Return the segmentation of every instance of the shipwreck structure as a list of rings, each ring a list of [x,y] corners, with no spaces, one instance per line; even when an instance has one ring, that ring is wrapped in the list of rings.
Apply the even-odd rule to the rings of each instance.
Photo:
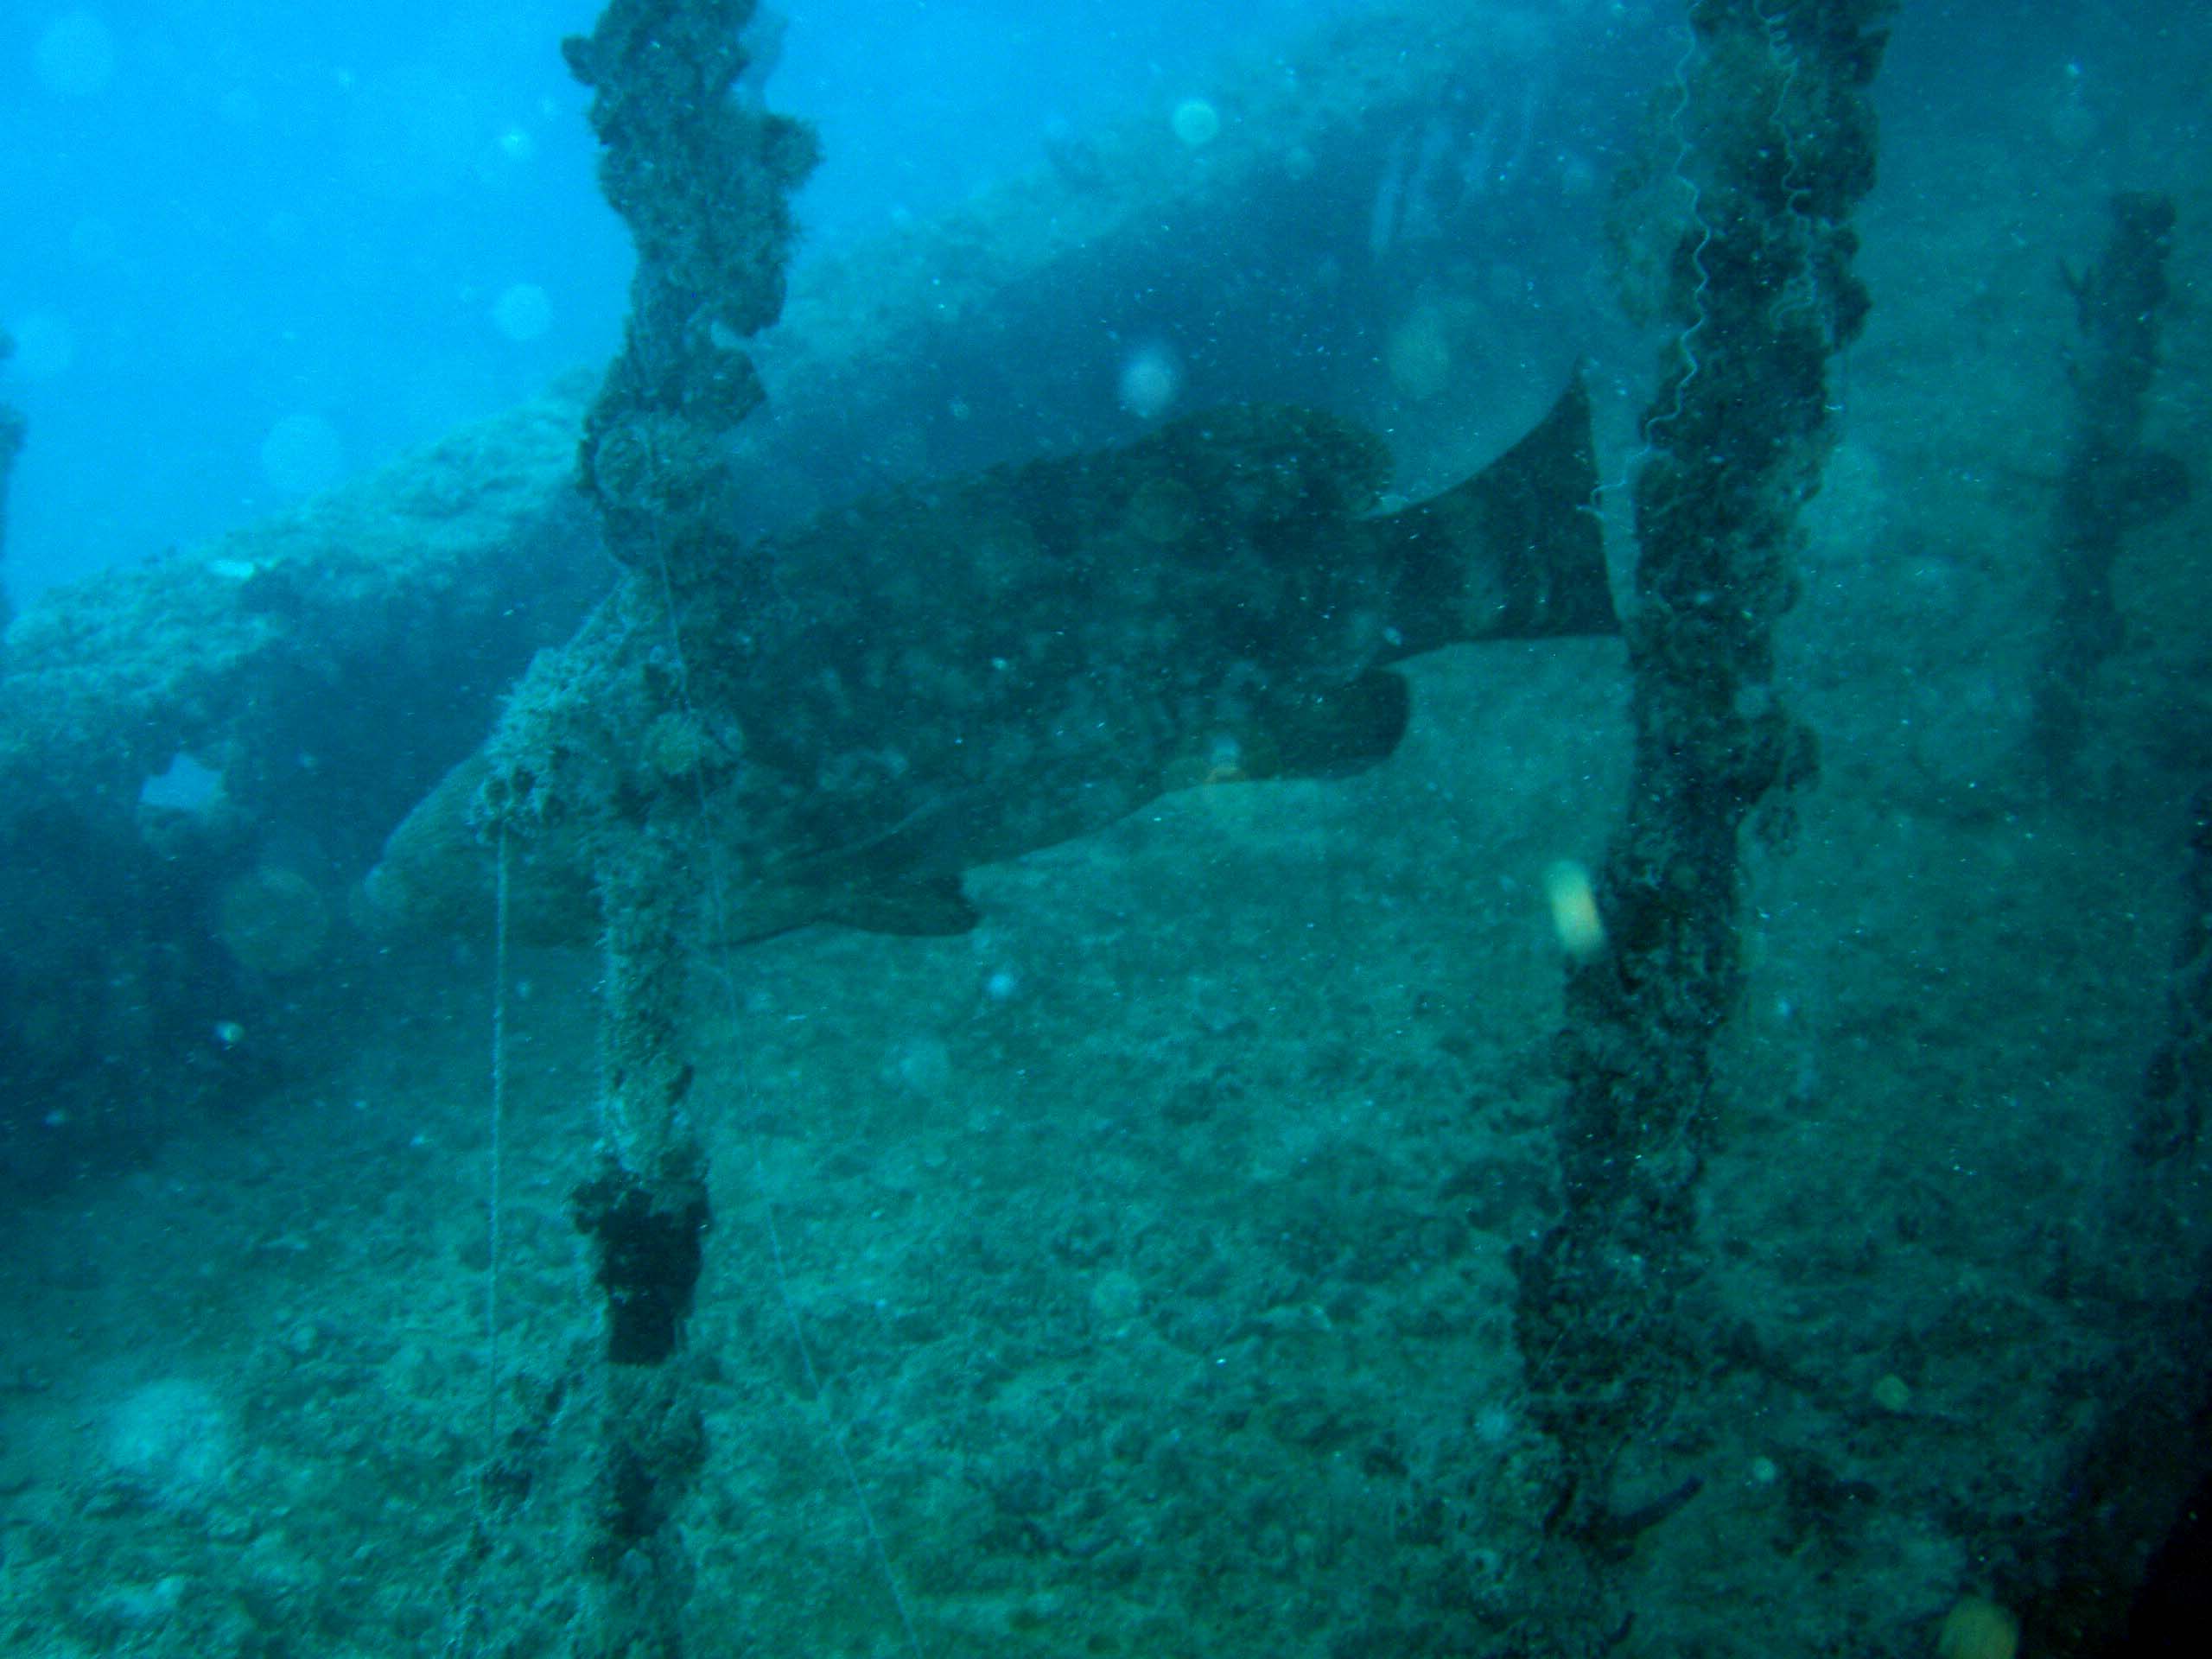
[[[685,1340],[713,1210],[699,1103],[711,1093],[690,1052],[690,969],[702,946],[820,918],[912,933],[966,928],[961,869],[1099,827],[1167,789],[1210,779],[1324,774],[1382,759],[1405,730],[1408,691],[1390,663],[1458,640],[1611,631],[1615,623],[1597,520],[1588,397],[1575,378],[1547,417],[1488,469],[1427,501],[1383,512],[1388,452],[1358,428],[1317,411],[1243,403],[1200,411],[1128,444],[874,493],[797,529],[748,535],[745,501],[764,461],[733,440],[764,400],[747,341],[778,315],[791,226],[785,201],[814,160],[806,130],[724,96],[745,68],[746,0],[619,0],[567,55],[594,94],[605,193],[632,226],[639,254],[626,339],[585,420],[579,472],[621,579],[574,640],[536,659],[486,744],[397,833],[371,895],[404,915],[423,897],[443,919],[488,908],[493,863],[520,918],[603,944],[600,1160],[573,1201],[605,1298],[601,1494],[587,1651],[626,1652],[680,1628],[690,1570],[679,1515],[705,1450],[695,1356]]]
[[[2121,643],[2121,620],[2113,589],[2114,563],[2126,535],[2174,512],[2187,500],[2189,480],[2177,458],[2147,446],[2143,438],[2149,389],[2156,366],[2176,209],[2170,196],[2125,191],[2113,198],[2108,237],[2095,262],[2067,283],[2075,301],[2078,338],[2069,366],[2075,416],[2053,520],[2051,560],[2058,598],[2033,690],[2031,741],[2048,782],[2059,789],[2077,786],[2087,706],[2097,668]]]
[[[1714,1045],[1742,994],[1742,838],[1750,825],[1786,826],[1786,792],[1813,775],[1815,742],[1777,690],[1776,628],[1794,599],[1799,508],[1816,488],[1832,435],[1827,367],[1864,326],[1869,298],[1853,271],[1852,211],[1873,183],[1875,137],[1868,88],[1881,59],[1891,6],[1879,0],[1815,0],[1770,12],[1750,0],[1697,0],[1667,123],[1681,216],[1667,264],[1666,314],[1676,327],[1667,371],[1645,415],[1633,486],[1637,551],[1635,607],[1628,624],[1636,746],[1627,822],[1613,841],[1595,893],[1602,933],[1569,967],[1564,1046],[1567,1096],[1558,1132],[1565,1213],[1518,1261],[1518,1328],[1541,1416],[1563,1452],[1558,1525],[1605,1559],[1695,1495],[1696,1484],[1634,1455],[1704,1363],[1694,1307],[1697,1191],[1719,1116]]]
[[[393,826],[485,733],[500,688],[585,619],[613,580],[600,518],[575,492],[575,435],[593,392],[568,385],[266,522],[48,594],[13,626],[0,682],[0,855],[42,877],[0,898],[12,995],[0,1000],[0,1098],[37,1104],[0,1116],[6,1176],[36,1186],[150,1141],[188,1104],[246,1096],[311,1052],[317,1022],[302,997],[327,972],[342,981],[361,947],[350,893]],[[788,528],[875,488],[1126,440],[1138,429],[1117,388],[1131,351],[1153,346],[1177,363],[1183,409],[1225,397],[1275,397],[1451,441],[1395,453],[1400,486],[1423,493],[1459,476],[1541,416],[1541,380],[1474,372],[1500,338],[1542,323],[1505,300],[1484,251],[1512,232],[1530,292],[1547,252],[1565,261],[1586,238],[1561,201],[1597,208],[1586,175],[1623,121],[1624,98],[1604,79],[1548,77],[1548,39],[1517,18],[1406,2],[1340,19],[1208,82],[1220,130],[1194,149],[1156,108],[1056,143],[1039,167],[949,211],[803,264],[778,322],[746,348],[767,405],[724,433],[728,466],[746,472],[727,528],[746,537]],[[1649,24],[1592,17],[1579,54],[1631,86],[1655,49]],[[1556,339],[1535,346],[1554,386],[1571,360]]]
[[[480,736],[506,679],[534,651],[563,639],[605,589],[605,555],[568,485],[576,405],[548,399],[455,436],[393,468],[194,550],[50,592],[14,620],[0,665],[0,860],[22,874],[0,898],[0,1181],[37,1190],[150,1146],[181,1114],[219,1101],[233,1104],[317,1055],[320,997],[342,989],[364,963],[345,895],[389,828],[443,766]]]
[[[1640,561],[1624,629],[1603,571],[1587,393],[1554,339],[1491,371],[1474,349],[1544,260],[1513,228],[1577,197],[1542,86],[1534,23],[1492,8],[1386,3],[1205,92],[1217,128],[1192,144],[1163,115],[1054,143],[1035,175],[789,276],[789,199],[810,142],[743,97],[759,23],[750,0],[617,0],[569,50],[639,253],[630,333],[606,374],[223,543],[54,595],[15,621],[0,681],[0,849],[23,875],[0,899],[0,1154],[21,1185],[53,1192],[84,1147],[151,1135],[169,1077],[231,1106],[309,1046],[318,998],[373,1001],[331,1030],[397,1062],[355,1114],[315,1109],[328,1067],[283,1128],[318,1167],[229,1169],[236,1120],[186,1148],[193,1183],[105,1182],[21,1206],[14,1317],[133,1337],[219,1273],[238,1312],[166,1344],[242,1431],[202,1501],[168,1503],[99,1414],[115,1364],[70,1332],[5,1375],[3,1633],[102,1647],[420,1649],[631,1656],[722,1652],[1637,1654],[2064,1650],[2113,1626],[2175,1484],[2142,1469],[2202,1446],[2200,1300],[2149,1301],[2139,1221],[2085,1226],[2158,1020],[2123,1017],[2159,965],[2072,934],[2046,963],[2035,929],[2084,919],[1956,883],[2031,837],[1913,817],[1931,855],[1869,836],[1917,799],[1857,746],[1993,676],[1953,659],[1881,533],[1941,524],[1925,497],[1872,516],[1885,395],[1906,458],[1940,467],[1948,354],[1870,364],[1848,540],[1804,509],[1837,434],[1835,358],[1867,315],[1852,230],[1874,168],[1869,103],[1890,9],[1874,0],[1699,0],[1642,181],[1670,340],[1629,457]],[[2201,1237],[2212,810],[2199,803],[2166,1046],[2141,1100],[2135,1173]],[[1592,842],[1589,790],[1634,763],[1627,814],[1592,888],[1556,863],[1567,1028],[1548,1047],[1554,963],[1526,874]],[[1815,767],[1808,709],[1850,760],[1755,922],[1745,884]],[[1824,687],[1804,661],[1872,615],[1934,686],[1884,706],[1857,664]],[[1941,989],[1883,955],[1787,1015],[1853,925],[1893,941],[1927,923]],[[162,1258],[197,1220],[208,1255],[105,1288],[79,1264],[111,1217]],[[976,920],[959,877],[982,858],[988,929],[894,948],[830,932],[724,949],[812,923],[944,935]],[[1174,369],[1175,402],[1141,419],[1116,396],[1131,352]],[[1801,556],[1840,627],[1784,641]],[[1632,685],[1608,644],[1438,652],[1459,641],[1626,632]],[[1404,763],[1337,790],[1211,787],[1355,771],[1404,744]],[[2069,1102],[1988,1098],[2087,1056]],[[1132,816],[1123,832],[1057,857],[1010,858]],[[492,979],[490,1111],[474,998]]]

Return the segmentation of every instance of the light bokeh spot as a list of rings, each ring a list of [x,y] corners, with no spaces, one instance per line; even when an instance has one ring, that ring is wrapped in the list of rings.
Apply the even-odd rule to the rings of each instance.
[[[323,416],[309,413],[295,413],[276,421],[264,438],[259,454],[264,476],[274,487],[286,493],[306,494],[328,487],[343,474],[345,461],[343,442],[335,428]]]
[[[1204,99],[1190,98],[1177,105],[1171,118],[1171,126],[1177,138],[1188,147],[1197,149],[1212,142],[1219,134],[1222,125],[1221,117],[1214,105]]]
[[[1544,872],[1542,883],[1556,936],[1564,950],[1577,961],[1591,959],[1605,948],[1605,933],[1589,870],[1579,862],[1564,859],[1549,866]]]
[[[524,343],[539,340],[550,331],[553,319],[553,307],[545,289],[535,283],[517,283],[504,289],[493,307],[493,321],[499,332],[512,342]]]
[[[1165,345],[1156,342],[1139,346],[1124,363],[1119,379],[1118,396],[1123,408],[1142,420],[1158,419],[1173,404],[1181,389],[1182,371],[1174,353]]]
[[[97,15],[83,10],[65,13],[46,27],[35,48],[34,69],[40,84],[51,92],[63,97],[83,97],[99,92],[110,83],[114,71],[114,41],[111,29]]]

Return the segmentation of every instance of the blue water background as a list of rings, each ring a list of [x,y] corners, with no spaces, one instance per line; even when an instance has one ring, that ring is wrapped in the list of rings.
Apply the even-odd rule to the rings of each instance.
[[[26,410],[33,434],[10,506],[7,580],[18,597],[112,563],[139,559],[277,508],[305,490],[540,391],[561,370],[604,361],[617,342],[632,256],[621,228],[596,194],[584,92],[567,76],[557,42],[592,24],[591,0],[381,0],[376,6],[123,0],[82,8],[13,3],[0,16],[0,323],[18,337],[0,392]],[[1351,7],[1349,0],[1249,0],[1234,8],[1109,0],[796,0],[768,101],[819,124],[826,160],[800,204],[808,257],[907,213],[925,216],[1040,156],[1043,140],[1148,98],[1173,99],[1227,47]]]

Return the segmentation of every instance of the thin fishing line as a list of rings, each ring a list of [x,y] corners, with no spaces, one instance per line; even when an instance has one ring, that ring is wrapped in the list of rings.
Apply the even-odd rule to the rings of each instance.
[[[492,1016],[493,1062],[489,1124],[489,1161],[487,1201],[487,1263],[485,1320],[487,1360],[486,1421],[487,1466],[497,1455],[499,1408],[499,1299],[502,1251],[502,1201],[504,1128],[508,1086],[507,992],[509,975],[509,841],[504,819],[498,829],[495,868],[494,976]]]
[[[498,1454],[500,1409],[499,1290],[502,1249],[503,1142],[508,1081],[507,1007],[509,882],[508,836],[503,821],[496,836],[493,969],[492,987],[486,1206],[487,1255],[484,1303],[486,1368],[483,1457],[474,1484],[472,1548],[454,1625],[442,1649],[448,1656],[480,1651],[480,1626],[482,1552],[488,1551],[492,1517],[487,1494]]]
[[[757,1131],[747,1134],[757,1199],[771,1257],[777,1294],[800,1361],[809,1395],[828,1431],[828,1438],[852,1498],[878,1572],[895,1609],[908,1650],[915,1659],[925,1659],[918,1631],[870,1501],[849,1452],[842,1425],[830,1406],[790,1284],[782,1238]],[[723,846],[701,764],[691,768],[701,829],[705,839],[712,938],[728,938],[728,886],[722,860]],[[652,541],[677,673],[675,681],[679,707],[694,725],[704,728],[690,695],[689,667],[664,547],[657,522]],[[721,987],[731,1030],[736,1030],[741,1014],[732,976],[718,968],[715,974]],[[738,1085],[753,1105],[751,1076],[741,1066]]]
[[[1789,283],[1770,315],[1777,324],[1796,310],[1814,308],[1818,296],[1814,257],[1812,214],[1802,203],[1809,194],[1789,116],[1789,104],[1796,83],[1800,60],[1789,41],[1788,26],[1797,8],[1793,3],[1770,15],[1754,2],[1753,12],[1765,35],[1770,61],[1782,66],[1783,72],[1769,119],[1785,163],[1782,183],[1784,212],[1797,224],[1799,276]]]
[[[1712,280],[1703,257],[1714,238],[1713,229],[1702,215],[1702,188],[1683,170],[1694,146],[1683,131],[1682,120],[1690,103],[1688,70],[1698,52],[1697,36],[1692,31],[1673,75],[1679,99],[1668,124],[1678,144],[1671,176],[1689,192],[1688,218],[1700,234],[1690,253],[1690,263],[1699,279],[1688,296],[1694,319],[1674,342],[1688,368],[1675,385],[1671,409],[1643,422],[1641,445],[1624,461],[1619,479],[1612,484],[1601,484],[1595,493],[1599,497],[1626,488],[1642,465],[1657,454],[1655,434],[1681,418],[1688,389],[1701,370],[1693,341],[1708,321],[1703,300]]]

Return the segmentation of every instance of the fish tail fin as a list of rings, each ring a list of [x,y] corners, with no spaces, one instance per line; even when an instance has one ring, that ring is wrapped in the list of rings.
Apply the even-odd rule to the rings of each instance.
[[[1619,632],[1608,581],[1601,525],[1595,507],[1599,489],[1587,390],[1579,367],[1543,420],[1480,473],[1428,500],[1370,524],[1375,533],[1397,542],[1409,589],[1408,652],[1452,641]]]

